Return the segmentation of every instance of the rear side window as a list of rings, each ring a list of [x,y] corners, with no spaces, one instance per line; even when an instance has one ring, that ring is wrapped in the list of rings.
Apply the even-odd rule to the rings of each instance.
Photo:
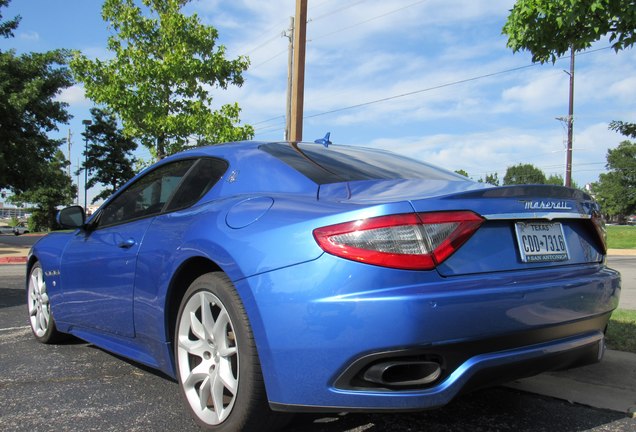
[[[196,163],[188,173],[182,184],[172,198],[167,207],[166,211],[171,211],[185,208],[194,204],[202,198],[223,175],[228,167],[228,163],[222,160],[210,158],[203,158]]]
[[[322,145],[304,144],[299,144],[295,147],[286,143],[270,143],[260,146],[260,149],[278,158],[318,184],[324,184],[351,181],[382,179],[415,179],[438,180],[466,180],[466,178],[431,165],[388,152],[363,148],[340,146],[330,146],[326,148]]]

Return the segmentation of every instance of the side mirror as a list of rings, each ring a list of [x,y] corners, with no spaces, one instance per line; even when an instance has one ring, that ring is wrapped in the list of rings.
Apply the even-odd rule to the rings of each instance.
[[[58,212],[56,219],[61,226],[65,228],[79,228],[85,225],[85,216],[84,209],[80,206],[72,206],[63,209]]]

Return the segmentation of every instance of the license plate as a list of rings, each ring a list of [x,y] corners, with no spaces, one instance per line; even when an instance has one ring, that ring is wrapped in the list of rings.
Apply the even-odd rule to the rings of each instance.
[[[522,262],[544,262],[563,261],[568,260],[569,256],[566,242],[561,223],[553,222],[518,222],[515,224],[518,247],[521,255]]]

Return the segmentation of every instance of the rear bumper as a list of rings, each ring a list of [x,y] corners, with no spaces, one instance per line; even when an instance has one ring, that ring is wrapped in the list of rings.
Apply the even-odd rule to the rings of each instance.
[[[604,353],[604,334],[598,331],[578,336],[522,348],[478,355],[471,358],[465,362],[443,381],[437,385],[424,390],[382,392],[333,390],[343,395],[350,395],[356,397],[357,403],[352,406],[307,406],[270,402],[271,408],[278,411],[297,412],[366,411],[402,410],[408,411],[439,407],[448,403],[458,394],[485,386],[489,386],[519,378],[530,376],[549,370],[564,369],[586,365],[600,361]]]
[[[244,301],[255,336],[270,404],[274,409],[291,411],[416,410],[444,405],[462,391],[547,370],[571,367],[598,361],[603,349],[603,332],[612,310],[616,308],[620,293],[620,275],[601,265],[567,266],[539,271],[521,271],[443,278],[435,272],[416,272],[384,269],[323,255],[319,260],[237,281],[236,286]],[[376,359],[392,357],[439,357],[443,372],[437,380],[419,388],[395,389],[361,383],[355,377]]]

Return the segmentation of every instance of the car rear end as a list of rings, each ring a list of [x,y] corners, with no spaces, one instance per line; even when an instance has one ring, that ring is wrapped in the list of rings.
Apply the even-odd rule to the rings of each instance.
[[[318,200],[342,210],[318,219],[312,237],[325,253],[316,259],[246,279],[258,305],[263,335],[267,342],[260,352],[271,406],[281,410],[414,410],[444,405],[461,392],[544,371],[578,366],[599,361],[604,353],[604,331],[620,295],[620,275],[605,266],[605,242],[597,204],[581,191],[553,186],[518,186],[491,188],[449,178],[437,178],[426,181],[419,179],[361,180],[321,184]]]

